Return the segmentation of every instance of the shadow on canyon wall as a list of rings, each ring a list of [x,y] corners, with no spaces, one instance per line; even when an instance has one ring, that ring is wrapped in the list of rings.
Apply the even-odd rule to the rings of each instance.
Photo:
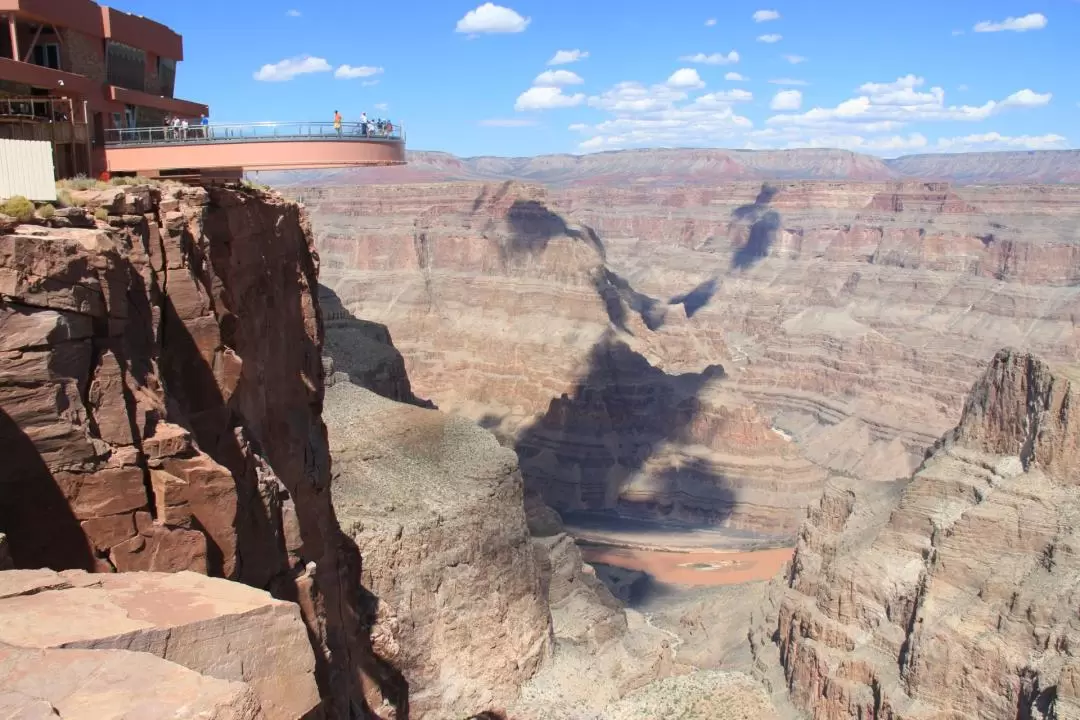
[[[520,433],[515,444],[527,489],[539,493],[547,504],[558,510],[584,510],[648,518],[697,521],[712,525],[725,520],[735,499],[722,474],[688,476],[686,467],[671,466],[649,477],[640,500],[626,500],[619,494],[626,482],[643,471],[647,462],[666,446],[694,442],[690,426],[700,413],[699,395],[708,382],[724,378],[721,365],[710,365],[701,372],[671,375],[651,365],[648,360],[609,333],[590,352],[589,367],[571,392],[551,400],[547,413]],[[710,482],[715,490],[712,497],[697,497],[711,507],[690,509],[683,505],[689,484],[697,486]]]
[[[606,259],[606,249],[596,232],[590,226],[572,227],[559,215],[549,210],[545,204],[538,200],[514,200],[506,214],[506,220],[511,231],[509,241],[501,247],[504,262],[520,255],[537,255],[546,250],[548,243],[555,237],[567,236],[587,244],[597,252],[602,260]]]
[[[719,277],[713,277],[703,282],[687,293],[672,297],[668,304],[675,305],[683,305],[686,316],[691,319],[696,312],[706,306],[712,299],[719,288],[720,282]]]
[[[322,698],[342,698],[346,693],[369,714],[354,675],[357,670],[397,709],[399,718],[408,719],[408,684],[402,674],[374,653],[369,637],[376,618],[376,602],[360,584],[362,558],[354,541],[339,530],[329,495],[330,458],[325,429],[319,420],[320,406],[313,404],[307,377],[320,384],[323,380],[321,352],[307,332],[303,303],[305,292],[297,267],[279,260],[288,250],[267,244],[219,242],[232,236],[228,212],[219,211],[213,192],[204,225],[209,256],[189,257],[188,268],[214,268],[217,279],[231,278],[232,253],[244,253],[249,262],[264,265],[266,272],[248,274],[248,285],[228,284],[220,290],[228,306],[215,308],[221,328],[221,344],[245,358],[236,387],[227,399],[222,393],[214,371],[200,352],[199,344],[166,295],[161,330],[162,375],[167,388],[186,391],[172,398],[201,449],[232,472],[237,493],[237,561],[234,579],[270,591],[275,597],[310,606],[310,599],[301,597],[283,533],[282,505],[292,499],[302,542],[300,562],[317,561],[314,582],[324,592],[325,640],[331,655],[339,660],[330,666],[325,655],[316,648],[316,676]],[[315,278],[314,258],[301,251],[302,275]],[[212,298],[211,277],[196,270],[192,278]],[[263,457],[280,481],[264,478],[255,455]],[[263,358],[278,358],[279,375],[259,361]],[[199,244],[188,238],[183,245],[192,255],[199,255]],[[314,648],[322,644],[309,624],[308,632]]]
[[[388,327],[382,324],[358,318],[348,310],[336,292],[320,283],[318,291],[323,322],[326,329],[323,352],[333,359],[333,371],[347,374],[352,382],[389,399],[430,409],[437,409],[435,403],[414,395],[405,367],[404,358],[394,345]]]
[[[0,476],[0,531],[6,534],[11,557],[16,568],[27,569],[47,567],[59,570],[68,569],[93,570],[94,562],[86,537],[66,497],[33,442],[4,408],[0,406],[0,453],[3,457],[4,471]]]
[[[782,223],[781,215],[769,207],[779,189],[764,182],[758,195],[753,203],[736,208],[732,213],[732,218],[737,221],[750,223],[749,236],[745,244],[736,250],[731,261],[731,270],[746,270],[767,256]]]

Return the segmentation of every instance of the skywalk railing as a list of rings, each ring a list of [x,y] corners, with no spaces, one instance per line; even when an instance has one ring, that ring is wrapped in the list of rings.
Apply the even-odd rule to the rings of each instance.
[[[190,125],[186,128],[169,126],[165,127],[119,128],[105,130],[105,143],[108,147],[151,145],[236,143],[245,142],[299,141],[401,142],[405,140],[405,132],[398,124],[390,124],[380,127],[374,122],[367,123],[366,127],[357,122],[343,122],[339,129],[331,122],[265,122],[258,123]]]

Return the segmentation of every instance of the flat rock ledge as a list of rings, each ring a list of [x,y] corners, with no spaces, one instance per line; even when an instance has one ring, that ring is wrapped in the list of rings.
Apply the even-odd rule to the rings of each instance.
[[[99,574],[41,569],[0,571],[0,717],[143,718],[218,720],[290,720],[321,717],[322,708],[314,676],[315,659],[297,606],[245,585],[190,572]]]

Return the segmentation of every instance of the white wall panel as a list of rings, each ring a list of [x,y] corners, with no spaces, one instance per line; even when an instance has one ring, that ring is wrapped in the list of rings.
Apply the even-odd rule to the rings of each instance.
[[[35,201],[53,201],[57,199],[54,177],[53,150],[51,142],[24,140],[0,139],[0,199],[20,195]]]

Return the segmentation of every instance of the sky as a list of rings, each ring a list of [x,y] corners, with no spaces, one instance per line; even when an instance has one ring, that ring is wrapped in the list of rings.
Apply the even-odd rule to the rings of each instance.
[[[710,147],[743,148],[838,147],[888,157],[912,153],[1073,148],[1080,144],[1080,0],[768,0],[470,0],[235,0],[218,3],[162,3],[157,0],[116,0],[114,7],[162,21],[184,36],[185,59],[178,67],[176,96],[210,104],[212,122],[327,120],[339,109],[347,122],[366,112],[405,126],[409,149],[440,150],[463,156],[581,153],[639,147]]]

